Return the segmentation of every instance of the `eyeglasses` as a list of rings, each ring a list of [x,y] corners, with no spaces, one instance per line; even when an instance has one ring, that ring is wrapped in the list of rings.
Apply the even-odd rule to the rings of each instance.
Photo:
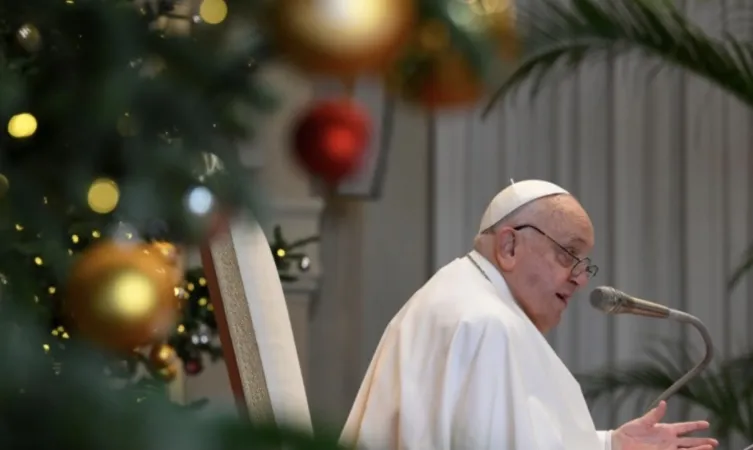
[[[529,224],[525,224],[512,228],[517,231],[528,228],[532,229],[548,239],[553,243],[561,250],[572,258],[574,262],[574,264],[571,269],[571,275],[574,277],[580,276],[584,271],[589,279],[593,278],[598,272],[598,266],[591,264],[591,259],[587,257],[585,258],[579,258],[561,244],[537,227]]]

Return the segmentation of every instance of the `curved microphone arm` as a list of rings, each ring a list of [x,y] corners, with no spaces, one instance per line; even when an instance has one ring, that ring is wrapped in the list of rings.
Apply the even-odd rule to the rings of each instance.
[[[666,400],[678,391],[707,367],[713,358],[713,350],[712,339],[708,330],[704,324],[699,319],[692,315],[680,311],[670,310],[669,318],[676,321],[689,324],[696,328],[701,335],[705,345],[705,356],[693,368],[669,387],[656,398],[649,408],[650,410],[656,407],[661,401]]]

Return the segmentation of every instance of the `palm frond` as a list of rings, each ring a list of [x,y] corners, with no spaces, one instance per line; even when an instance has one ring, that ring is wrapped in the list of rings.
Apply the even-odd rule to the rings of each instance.
[[[753,244],[747,250],[743,261],[735,270],[732,275],[729,281],[727,286],[729,290],[733,290],[742,279],[753,267]]]
[[[713,433],[721,438],[727,438],[735,431],[749,439],[753,439],[753,387],[750,382],[753,374],[753,352],[727,361],[708,371],[692,381],[677,392],[676,397],[683,399],[690,404],[704,409],[709,415],[709,420],[715,428]],[[664,351],[653,349],[649,351],[650,357],[648,362],[635,363],[579,376],[585,397],[591,402],[597,402],[612,397],[616,404],[620,404],[629,397],[642,397],[644,401],[639,403],[643,406],[670,386],[685,373],[692,364],[688,347],[665,342],[660,347]]]
[[[669,2],[659,2],[647,0],[573,0],[569,6],[562,5],[559,0],[544,0],[536,3],[536,11],[522,11],[521,16],[521,29],[527,30],[525,38],[529,46],[528,56],[493,94],[482,115],[486,116],[498,101],[530,79],[534,80],[532,95],[536,94],[543,80],[552,73],[575,69],[590,57],[600,55],[618,55],[635,49],[692,72],[713,82],[746,103],[753,106],[753,43],[738,40],[729,34],[718,39],[708,35]]]

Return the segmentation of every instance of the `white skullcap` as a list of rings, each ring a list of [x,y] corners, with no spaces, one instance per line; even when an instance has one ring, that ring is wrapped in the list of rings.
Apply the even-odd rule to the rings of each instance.
[[[570,194],[566,190],[559,186],[549,182],[540,180],[527,180],[519,182],[512,182],[512,184],[497,194],[489,204],[481,220],[479,234],[491,227],[517,209],[534,200],[556,194]]]

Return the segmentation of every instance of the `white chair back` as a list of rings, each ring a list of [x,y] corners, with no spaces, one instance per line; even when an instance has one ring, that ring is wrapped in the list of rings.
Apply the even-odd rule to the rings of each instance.
[[[213,239],[209,246],[202,250],[202,259],[216,313],[231,385],[238,401],[252,419],[265,420],[273,419],[276,423],[311,430],[312,426],[304,384],[283,288],[264,232],[256,221],[237,221]]]

